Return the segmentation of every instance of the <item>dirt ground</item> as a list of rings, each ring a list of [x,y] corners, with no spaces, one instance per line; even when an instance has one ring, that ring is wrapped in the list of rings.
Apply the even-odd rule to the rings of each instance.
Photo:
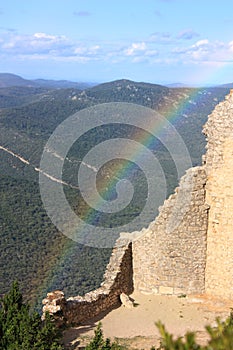
[[[135,306],[131,309],[122,306],[101,317],[91,320],[87,323],[81,326],[68,329],[64,332],[64,343],[67,349],[79,349],[86,345],[94,334],[94,330],[100,320],[102,327],[105,336],[117,341],[121,344],[133,349],[149,349],[153,346],[158,347],[160,338],[158,330],[154,323],[160,320],[165,326],[167,330],[172,333],[175,337],[182,336],[188,331],[193,331],[197,332],[197,339],[202,344],[206,342],[208,337],[205,331],[206,324],[214,325],[216,317],[223,319],[229,316],[231,308],[233,307],[233,301],[218,299],[206,296],[190,296],[186,297],[146,295],[134,292],[131,297],[134,301]]]

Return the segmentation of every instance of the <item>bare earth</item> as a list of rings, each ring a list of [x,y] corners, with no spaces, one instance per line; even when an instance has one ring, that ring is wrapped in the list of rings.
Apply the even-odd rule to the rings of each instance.
[[[167,330],[176,336],[182,336],[188,331],[197,331],[197,338],[202,345],[208,338],[205,329],[205,325],[209,324],[214,326],[216,317],[223,319],[229,316],[230,310],[233,306],[233,302],[225,300],[204,296],[190,296],[186,297],[145,295],[134,292],[131,296],[135,304],[134,308],[130,309],[122,306],[101,317],[94,319],[82,326],[70,328],[64,332],[64,342],[68,349],[79,349],[88,343],[94,334],[94,330],[99,321],[101,321],[104,334],[105,337],[109,337],[113,340],[117,339],[119,343],[133,349],[150,349],[152,345],[159,346],[159,333],[154,323],[160,320],[165,325]]]

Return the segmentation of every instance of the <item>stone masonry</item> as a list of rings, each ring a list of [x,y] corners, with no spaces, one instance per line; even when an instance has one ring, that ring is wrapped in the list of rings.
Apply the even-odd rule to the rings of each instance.
[[[204,128],[204,132],[207,136],[207,151],[203,159],[203,165],[188,170],[181,180],[179,186],[159,210],[159,215],[148,227],[134,234],[122,233],[121,238],[117,241],[105,273],[104,280],[100,288],[95,291],[88,293],[83,297],[77,296],[66,300],[63,293],[59,291],[49,293],[44,301],[43,312],[48,311],[54,315],[58,324],[79,324],[103,312],[120,305],[120,293],[130,294],[134,289],[149,294],[183,294],[204,293],[225,298],[233,298],[233,182],[233,89],[230,94],[218,105],[210,116]]]
[[[206,197],[206,202],[210,205],[207,238],[207,256],[205,276],[205,289],[206,293],[228,298],[233,298],[233,90],[231,94],[227,96],[225,100],[218,105],[210,116],[204,128],[204,132],[207,136],[207,151],[204,160],[207,174]]]
[[[59,291],[55,291],[47,294],[47,296],[43,301],[44,306],[43,309],[43,315],[47,310],[51,314],[53,314],[56,322],[59,326],[64,324],[68,325],[81,323],[104,312],[108,311],[121,305],[120,298],[121,293],[130,294],[133,292],[132,265],[132,243],[127,239],[118,239],[114,248],[104,276],[104,280],[99,289],[87,293],[84,297],[80,296],[71,297],[66,299],[63,292]]]
[[[164,294],[200,293],[204,292],[204,276],[206,260],[206,242],[208,207],[205,203],[205,193],[206,175],[205,171],[201,166],[188,170],[186,174],[181,180],[180,185],[159,210],[159,214],[155,221],[151,223],[142,236],[139,236],[133,243],[133,254],[134,286],[135,289],[145,293]]]

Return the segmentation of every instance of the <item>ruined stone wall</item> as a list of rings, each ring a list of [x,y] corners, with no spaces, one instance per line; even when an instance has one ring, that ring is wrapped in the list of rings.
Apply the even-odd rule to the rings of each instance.
[[[207,152],[203,159],[203,166],[189,169],[180,181],[180,185],[159,210],[159,216],[146,229],[134,234],[122,234],[115,247],[105,274],[104,281],[99,289],[89,293],[82,297],[78,296],[66,299],[61,291],[49,293],[44,301],[43,312],[48,311],[54,315],[58,324],[78,324],[120,305],[120,293],[130,294],[135,289],[144,293],[167,294],[176,294],[207,293],[228,298],[233,298],[233,139],[233,92],[225,98],[224,102],[220,103],[209,117],[204,129],[207,136]]]
[[[83,297],[79,296],[72,297],[65,299],[64,294],[60,291],[56,291],[47,294],[47,298],[43,300],[44,307],[43,308],[43,314],[47,311],[55,317],[56,322],[58,325],[69,324],[79,324],[98,315],[102,312],[110,311],[113,308],[120,306],[120,293],[131,294],[133,290],[132,265],[132,243],[126,239],[118,239],[114,248],[104,276],[104,280],[100,288],[94,291],[87,293]]]
[[[204,129],[207,136],[207,152],[204,161],[206,165],[207,174],[206,201],[210,205],[208,227],[206,277],[206,293],[220,296],[228,298],[233,298],[233,94],[231,90],[231,94],[227,96],[225,100],[218,105],[209,117]]]
[[[188,170],[181,180],[180,185],[176,190],[175,194],[171,195],[160,209],[159,214],[155,221],[151,223],[133,243],[133,254],[134,288],[145,293],[165,294],[198,293],[204,292],[205,284],[206,244],[208,207],[205,203],[205,192],[206,176],[204,167],[197,167]]]
[[[159,217],[139,236],[137,241],[133,242],[133,258],[134,280],[135,289],[147,293],[171,294],[184,293],[204,293],[229,298],[233,298],[233,89],[227,97],[218,105],[209,117],[204,129],[207,139],[207,152],[203,159],[203,166],[188,170],[187,174],[183,177],[177,192],[168,199],[160,209]],[[191,199],[189,208],[184,216],[182,212],[183,198],[191,193]],[[172,223],[171,217],[177,218],[179,224],[172,230],[167,230],[170,220]],[[175,208],[176,215],[172,214]]]

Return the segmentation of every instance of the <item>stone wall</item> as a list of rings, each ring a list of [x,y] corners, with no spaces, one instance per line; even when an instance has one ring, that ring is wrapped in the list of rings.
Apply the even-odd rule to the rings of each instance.
[[[160,209],[159,217],[150,224],[148,229],[143,230],[137,241],[133,242],[133,264],[135,289],[145,293],[173,294],[182,293],[205,293],[226,298],[233,298],[233,177],[233,89],[224,101],[218,104],[212,114],[208,117],[208,121],[204,128],[204,132],[207,136],[207,151],[203,159],[203,166],[188,170],[186,175],[182,179],[177,192],[168,199]],[[184,197],[191,194],[190,205],[184,216],[183,209]],[[179,224],[172,230],[167,229],[170,222],[174,222],[171,217],[177,218]],[[192,176],[194,181],[192,185]]]
[[[98,315],[102,312],[110,311],[113,308],[120,306],[120,293],[131,294],[133,290],[132,265],[132,243],[127,239],[122,239],[122,238],[117,241],[112,253],[111,257],[104,276],[104,280],[99,289],[88,293],[83,296],[77,296],[66,299],[61,291],[56,291],[47,294],[47,298],[43,300],[44,307],[43,308],[43,315],[47,311],[55,317],[56,323],[59,325],[68,324],[80,324]]]
[[[181,180],[180,185],[159,210],[159,214],[155,221],[151,223],[133,243],[133,256],[134,288],[142,292],[147,293],[163,294],[200,293],[204,292],[205,284],[206,244],[208,207],[205,203],[205,192],[206,176],[204,167],[197,167],[188,170]]]
[[[209,214],[208,227],[206,277],[206,293],[228,298],[233,298],[233,94],[231,90],[231,94],[227,96],[225,100],[218,105],[209,117],[204,129],[204,131],[207,136],[207,152],[204,161],[206,165],[207,174],[206,201],[210,206]]]
[[[233,208],[233,92],[213,110],[204,128],[207,138],[207,152],[203,159],[203,166],[189,169],[182,178],[179,186],[159,210],[159,216],[147,228],[133,234],[123,232],[114,249],[110,261],[105,273],[104,280],[100,288],[87,294],[83,297],[79,296],[66,299],[61,291],[49,292],[44,302],[43,312],[48,311],[54,315],[58,324],[78,324],[120,305],[120,293],[130,294],[135,289],[144,293],[167,294],[180,294],[205,293],[233,299],[233,222],[232,218]]]

